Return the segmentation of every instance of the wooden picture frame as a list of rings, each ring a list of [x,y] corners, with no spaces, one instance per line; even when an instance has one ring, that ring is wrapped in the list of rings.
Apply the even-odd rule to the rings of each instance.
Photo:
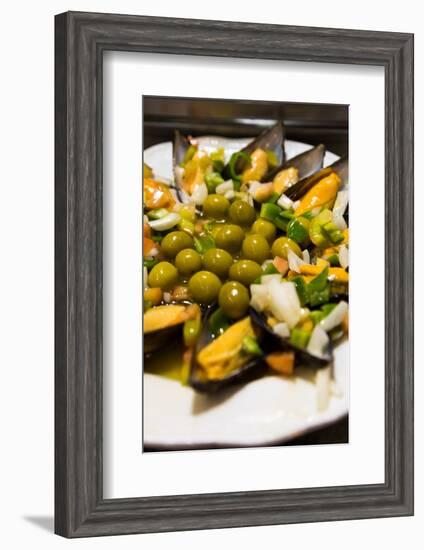
[[[293,523],[413,515],[413,142],[413,35],[400,33],[297,27],[273,25],[69,12],[56,16],[55,27],[55,115],[55,256],[56,305],[55,310],[55,532],[66,537],[77,537]],[[120,499],[104,499],[102,487],[102,100],[102,54],[107,50],[165,53],[383,66],[385,73],[385,294],[386,314],[385,337],[385,482],[381,484]]]

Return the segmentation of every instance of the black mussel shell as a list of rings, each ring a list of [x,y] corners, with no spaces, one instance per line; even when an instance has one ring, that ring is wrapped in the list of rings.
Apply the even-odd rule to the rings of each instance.
[[[177,176],[176,167],[178,167],[184,159],[187,150],[190,146],[190,142],[180,131],[176,130],[174,135],[173,150],[173,167],[175,184],[175,188],[178,198],[180,202],[184,202],[184,197],[181,191]]]
[[[341,187],[347,183],[348,179],[348,158],[343,158],[338,160],[333,164],[321,169],[309,176],[305,177],[289,188],[285,193],[291,200],[295,201],[300,199],[304,195],[319,181],[333,172],[337,173],[341,179]]]
[[[299,173],[299,180],[308,177],[322,168],[325,152],[325,145],[320,144],[286,161],[284,165],[274,170],[270,177],[274,178],[280,171],[293,167],[297,169]]]
[[[253,325],[262,329],[265,334],[261,341],[261,347],[265,354],[265,356],[270,353],[277,351],[295,351],[295,366],[305,366],[313,368],[322,368],[328,365],[333,359],[332,348],[330,343],[326,351],[324,356],[320,357],[313,355],[307,351],[293,346],[288,339],[282,338],[273,332],[272,328],[267,324],[265,314],[256,311],[252,306],[249,310]]]
[[[273,126],[265,130],[256,138],[239,151],[250,155],[258,148],[268,151],[274,152],[276,156],[277,165],[282,166],[285,161],[285,151],[284,147],[285,133],[285,129],[282,123],[278,122]],[[248,165],[247,161],[240,157],[235,165],[235,169],[238,174],[242,172]],[[269,174],[275,171],[275,167],[262,178],[264,182],[269,178]],[[227,166],[224,170],[224,176],[230,178]]]
[[[176,130],[174,135],[173,152],[173,161],[174,171],[176,166],[179,166],[181,162],[183,162],[187,150],[190,146],[190,143],[186,136],[183,135],[180,131]]]
[[[196,345],[195,351],[193,355],[189,380],[189,384],[196,390],[202,393],[214,393],[222,388],[249,381],[255,379],[265,372],[267,368],[261,357],[255,356],[241,367],[231,373],[221,380],[212,380],[202,379],[201,374],[201,370],[196,362],[197,354],[207,345],[213,340],[209,323],[210,316],[217,308],[217,306],[212,306],[207,310],[202,322],[202,331],[200,336]]]
[[[150,355],[156,351],[164,346],[167,346],[174,340],[183,338],[182,337],[183,322],[157,331],[148,333],[144,333],[143,338],[143,351],[144,355]]]

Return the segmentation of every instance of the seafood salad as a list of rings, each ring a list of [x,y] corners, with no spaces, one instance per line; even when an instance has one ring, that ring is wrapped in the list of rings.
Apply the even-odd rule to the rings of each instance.
[[[173,147],[174,176],[172,181],[163,179],[145,164],[143,173],[144,349],[145,370],[155,372],[155,365],[162,364],[158,372],[175,378],[199,392],[210,393],[232,384],[242,384],[255,378],[272,374],[285,377],[294,377],[299,367],[314,369],[316,383],[325,389],[321,407],[326,408],[332,389],[333,348],[348,335],[349,241],[348,216],[348,161],[344,158],[324,168],[325,145],[318,145],[290,159],[286,159],[284,125],[279,123],[264,132],[242,149],[231,154],[222,147],[206,150],[194,139],[176,132]]]

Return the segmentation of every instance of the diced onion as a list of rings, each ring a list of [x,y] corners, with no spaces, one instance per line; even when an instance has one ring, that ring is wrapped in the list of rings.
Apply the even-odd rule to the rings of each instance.
[[[224,197],[229,200],[233,199],[235,197],[235,193],[234,190],[230,190],[228,191],[224,194]]]
[[[169,214],[157,220],[152,220],[148,222],[151,228],[158,231],[163,231],[171,228],[178,224],[181,220],[181,216],[177,213],[169,213]]]
[[[195,189],[190,198],[192,202],[193,202],[197,205],[202,205],[206,199],[208,195],[208,191],[207,187],[205,183],[201,183],[196,186]]]
[[[316,376],[317,402],[317,411],[323,411],[327,409],[329,404],[331,393],[331,367],[329,366],[317,370]]]
[[[339,230],[344,230],[347,226],[346,222],[343,216],[346,210],[348,203],[348,190],[343,190],[338,192],[335,203],[333,209],[333,223],[337,226]]]
[[[250,303],[253,308],[258,311],[262,312],[268,307],[269,297],[268,289],[266,285],[258,284],[250,284],[251,299]]]
[[[215,191],[217,194],[221,194],[225,195],[226,192],[235,190],[234,189],[234,185],[232,180],[227,180],[220,184],[216,187]]]
[[[305,248],[302,252],[302,256],[305,263],[310,264],[310,255],[308,250],[306,249]]]
[[[348,311],[348,304],[344,301],[340,301],[337,305],[320,323],[321,328],[327,332],[328,332],[342,323]]]
[[[172,298],[171,294],[168,292],[164,292],[163,294],[163,298],[166,303],[170,303]]]
[[[307,348],[307,351],[313,355],[317,357],[324,357],[326,348],[329,342],[329,338],[327,334],[323,328],[318,325],[313,329]]]
[[[339,261],[341,266],[345,269],[348,267],[349,263],[349,252],[347,247],[344,244],[340,246],[339,253]]]
[[[293,271],[300,273],[300,265],[307,263],[302,259],[297,256],[292,250],[289,250],[287,260],[288,258],[289,268]]]
[[[278,282],[282,281],[281,280],[281,274],[277,273],[279,274],[274,274],[262,275],[261,278],[261,283],[265,285],[269,284],[271,281],[275,280]]]
[[[254,197],[257,190],[261,185],[262,184],[258,181],[251,181],[249,187],[248,191],[250,195]]]
[[[278,200],[277,203],[281,208],[285,209],[289,209],[293,207],[293,201],[288,197],[284,194],[282,194]]]
[[[279,282],[276,280],[271,280],[267,286],[269,291],[269,307],[273,315],[280,321],[286,322],[291,329],[299,322],[301,315],[301,307],[295,285],[291,282]]]
[[[273,330],[275,334],[282,338],[288,338],[290,335],[290,330],[287,324],[282,322],[275,325],[274,324]]]
[[[268,265],[273,264],[273,260],[269,259],[265,260],[261,266],[262,270],[265,270],[266,269]]]

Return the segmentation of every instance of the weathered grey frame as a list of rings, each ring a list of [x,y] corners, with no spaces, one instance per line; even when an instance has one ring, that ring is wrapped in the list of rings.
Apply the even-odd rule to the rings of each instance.
[[[73,537],[231,527],[409,515],[413,514],[413,35],[409,34],[134,16],[68,12],[57,16],[55,22],[56,119],[55,210],[56,331],[55,336],[55,530],[60,536]],[[385,70],[385,249],[386,263],[385,300],[386,306],[385,351],[385,480],[383,484],[123,499],[103,499],[102,490],[102,55],[105,50],[112,50],[305,61],[383,66]]]

